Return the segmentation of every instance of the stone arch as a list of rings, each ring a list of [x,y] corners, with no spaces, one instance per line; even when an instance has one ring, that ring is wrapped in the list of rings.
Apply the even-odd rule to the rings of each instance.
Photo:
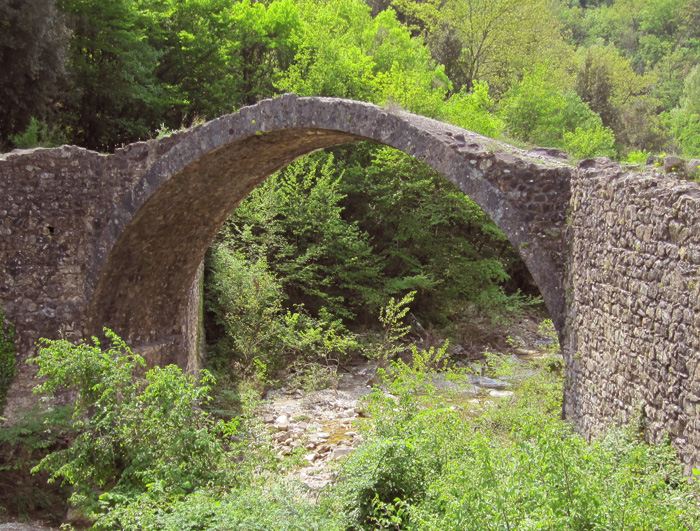
[[[485,210],[520,253],[538,285],[558,331],[563,332],[565,305],[563,285],[566,247],[564,227],[570,194],[569,183],[573,167],[543,152],[527,152],[444,123],[403,112],[391,112],[367,103],[329,98],[303,98],[287,95],[246,108],[154,144],[135,144],[124,149],[144,151],[128,160],[148,159],[145,170],[127,192],[116,198],[117,206],[99,240],[89,283],[94,286],[88,329],[93,333],[105,325],[115,330],[133,344],[163,346],[181,344],[187,325],[184,318],[197,271],[208,246],[228,215],[245,196],[271,174],[300,157],[313,151],[347,143],[370,140],[396,148],[422,161],[448,178]]]

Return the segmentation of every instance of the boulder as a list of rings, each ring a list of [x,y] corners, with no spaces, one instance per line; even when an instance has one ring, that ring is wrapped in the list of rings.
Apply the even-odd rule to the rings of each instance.
[[[691,159],[686,163],[685,168],[686,174],[691,174],[700,172],[700,159]]]
[[[343,447],[338,447],[334,449],[332,455],[331,460],[337,460],[343,457],[347,456],[354,451],[354,449],[350,447],[342,446]]]
[[[664,171],[669,172],[677,171],[685,169],[685,161],[679,157],[668,155],[663,158],[663,165]]]

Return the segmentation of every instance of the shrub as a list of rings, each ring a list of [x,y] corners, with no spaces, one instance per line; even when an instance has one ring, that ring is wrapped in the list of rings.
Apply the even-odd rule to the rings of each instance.
[[[264,385],[266,378],[272,376],[282,367],[285,357],[294,355],[300,367],[309,364],[321,364],[331,370],[350,350],[357,348],[355,336],[348,331],[340,320],[325,308],[320,308],[317,318],[307,314],[303,306],[297,306],[295,311],[285,310],[283,306],[282,287],[268,267],[265,258],[252,262],[233,250],[226,244],[221,243],[212,247],[207,259],[208,271],[205,297],[207,309],[213,314],[219,327],[210,358],[211,366],[223,375],[255,377]]]
[[[669,445],[651,446],[639,441],[631,430],[609,430],[604,437],[589,443],[558,417],[561,410],[562,378],[546,369],[521,382],[515,398],[493,402],[493,398],[480,406],[482,410],[454,407],[446,408],[429,400],[416,401],[415,396],[431,386],[426,353],[413,364],[392,363],[397,373],[387,384],[394,398],[378,390],[369,396],[373,417],[366,431],[367,443],[350,456],[344,467],[337,490],[353,523],[348,529],[381,530],[461,531],[550,529],[557,531],[604,529],[697,530],[700,514],[696,501],[700,491],[681,477],[681,466]],[[403,404],[412,397],[412,408]]]
[[[629,152],[627,156],[623,161],[623,162],[635,164],[646,164],[646,162],[651,153],[645,150],[639,151],[633,151]]]
[[[164,495],[182,494],[214,480],[223,481],[225,476],[224,448],[214,435],[213,422],[200,407],[208,401],[210,377],[205,371],[199,383],[174,366],[152,368],[140,376],[145,363],[139,355],[133,354],[123,341],[110,331],[105,330],[111,345],[106,351],[95,338],[92,345],[42,339],[38,356],[29,361],[38,365],[42,383],[35,388],[36,393],[52,395],[62,388],[76,394],[71,427],[77,433],[70,447],[48,454],[32,471],[47,471],[53,480],[59,479],[73,488],[70,502],[88,516],[101,518],[114,507],[129,504],[133,498],[147,492],[158,492]]]

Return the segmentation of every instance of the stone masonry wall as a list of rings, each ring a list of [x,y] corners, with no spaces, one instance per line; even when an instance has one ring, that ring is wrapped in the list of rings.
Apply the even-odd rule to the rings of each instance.
[[[687,466],[700,465],[700,185],[672,178],[624,173],[619,166],[598,160],[584,162],[572,182],[571,216],[568,236],[570,243],[567,334],[566,345],[568,370],[567,395],[575,397],[567,414],[576,419],[584,434],[594,434],[610,422],[638,422],[648,440],[659,443],[668,435]]]
[[[14,418],[19,411],[29,408],[34,402],[31,390],[36,383],[33,378],[36,368],[25,363],[27,359],[37,354],[36,344],[40,337],[76,340],[85,337],[88,309],[104,251],[99,248],[99,236],[111,223],[115,206],[125,200],[143,172],[167,145],[159,144],[159,153],[141,142],[107,156],[69,145],[58,148],[16,151],[0,157],[0,301],[4,312],[16,328],[17,366],[19,373],[8,392],[8,403],[2,416]],[[198,297],[191,293],[192,306],[184,313],[184,328],[193,327],[198,314]],[[194,348],[187,348],[187,354],[195,358],[182,362],[183,367],[197,365]],[[147,345],[141,352],[149,354]],[[197,334],[186,329],[188,336]],[[199,276],[195,283],[198,290]]]

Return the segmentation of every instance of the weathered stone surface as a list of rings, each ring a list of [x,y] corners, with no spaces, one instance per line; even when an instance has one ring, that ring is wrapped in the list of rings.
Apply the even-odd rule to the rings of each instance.
[[[567,415],[576,419],[583,433],[594,434],[610,422],[641,422],[649,441],[659,442],[668,434],[687,465],[700,463],[700,300],[700,188],[697,184],[650,175],[627,174],[608,161],[598,160],[584,166],[572,179],[571,221],[567,234],[570,243],[567,334],[565,349],[567,369]]]
[[[683,170],[685,169],[685,162],[682,158],[674,156],[669,155],[663,158],[663,166],[665,171],[669,172]]]
[[[12,417],[32,403],[33,370],[23,362],[35,353],[35,344],[39,337],[80,339],[110,326],[153,364],[175,363],[192,371],[198,367],[201,263],[206,249],[226,217],[245,196],[273,172],[313,150],[366,139],[389,145],[421,160],[450,179],[486,211],[520,253],[540,289],[557,328],[564,338],[567,380],[566,411],[586,433],[593,433],[609,420],[630,421],[643,413],[649,439],[656,440],[669,433],[686,463],[696,463],[700,444],[699,273],[700,261],[699,185],[655,176],[631,175],[604,159],[582,161],[577,169],[559,158],[562,153],[540,149],[528,152],[434,120],[353,101],[289,95],[252,106],[171,137],[133,144],[106,156],[74,147],[17,151],[0,156],[0,304],[16,325],[20,363],[5,415]]]

